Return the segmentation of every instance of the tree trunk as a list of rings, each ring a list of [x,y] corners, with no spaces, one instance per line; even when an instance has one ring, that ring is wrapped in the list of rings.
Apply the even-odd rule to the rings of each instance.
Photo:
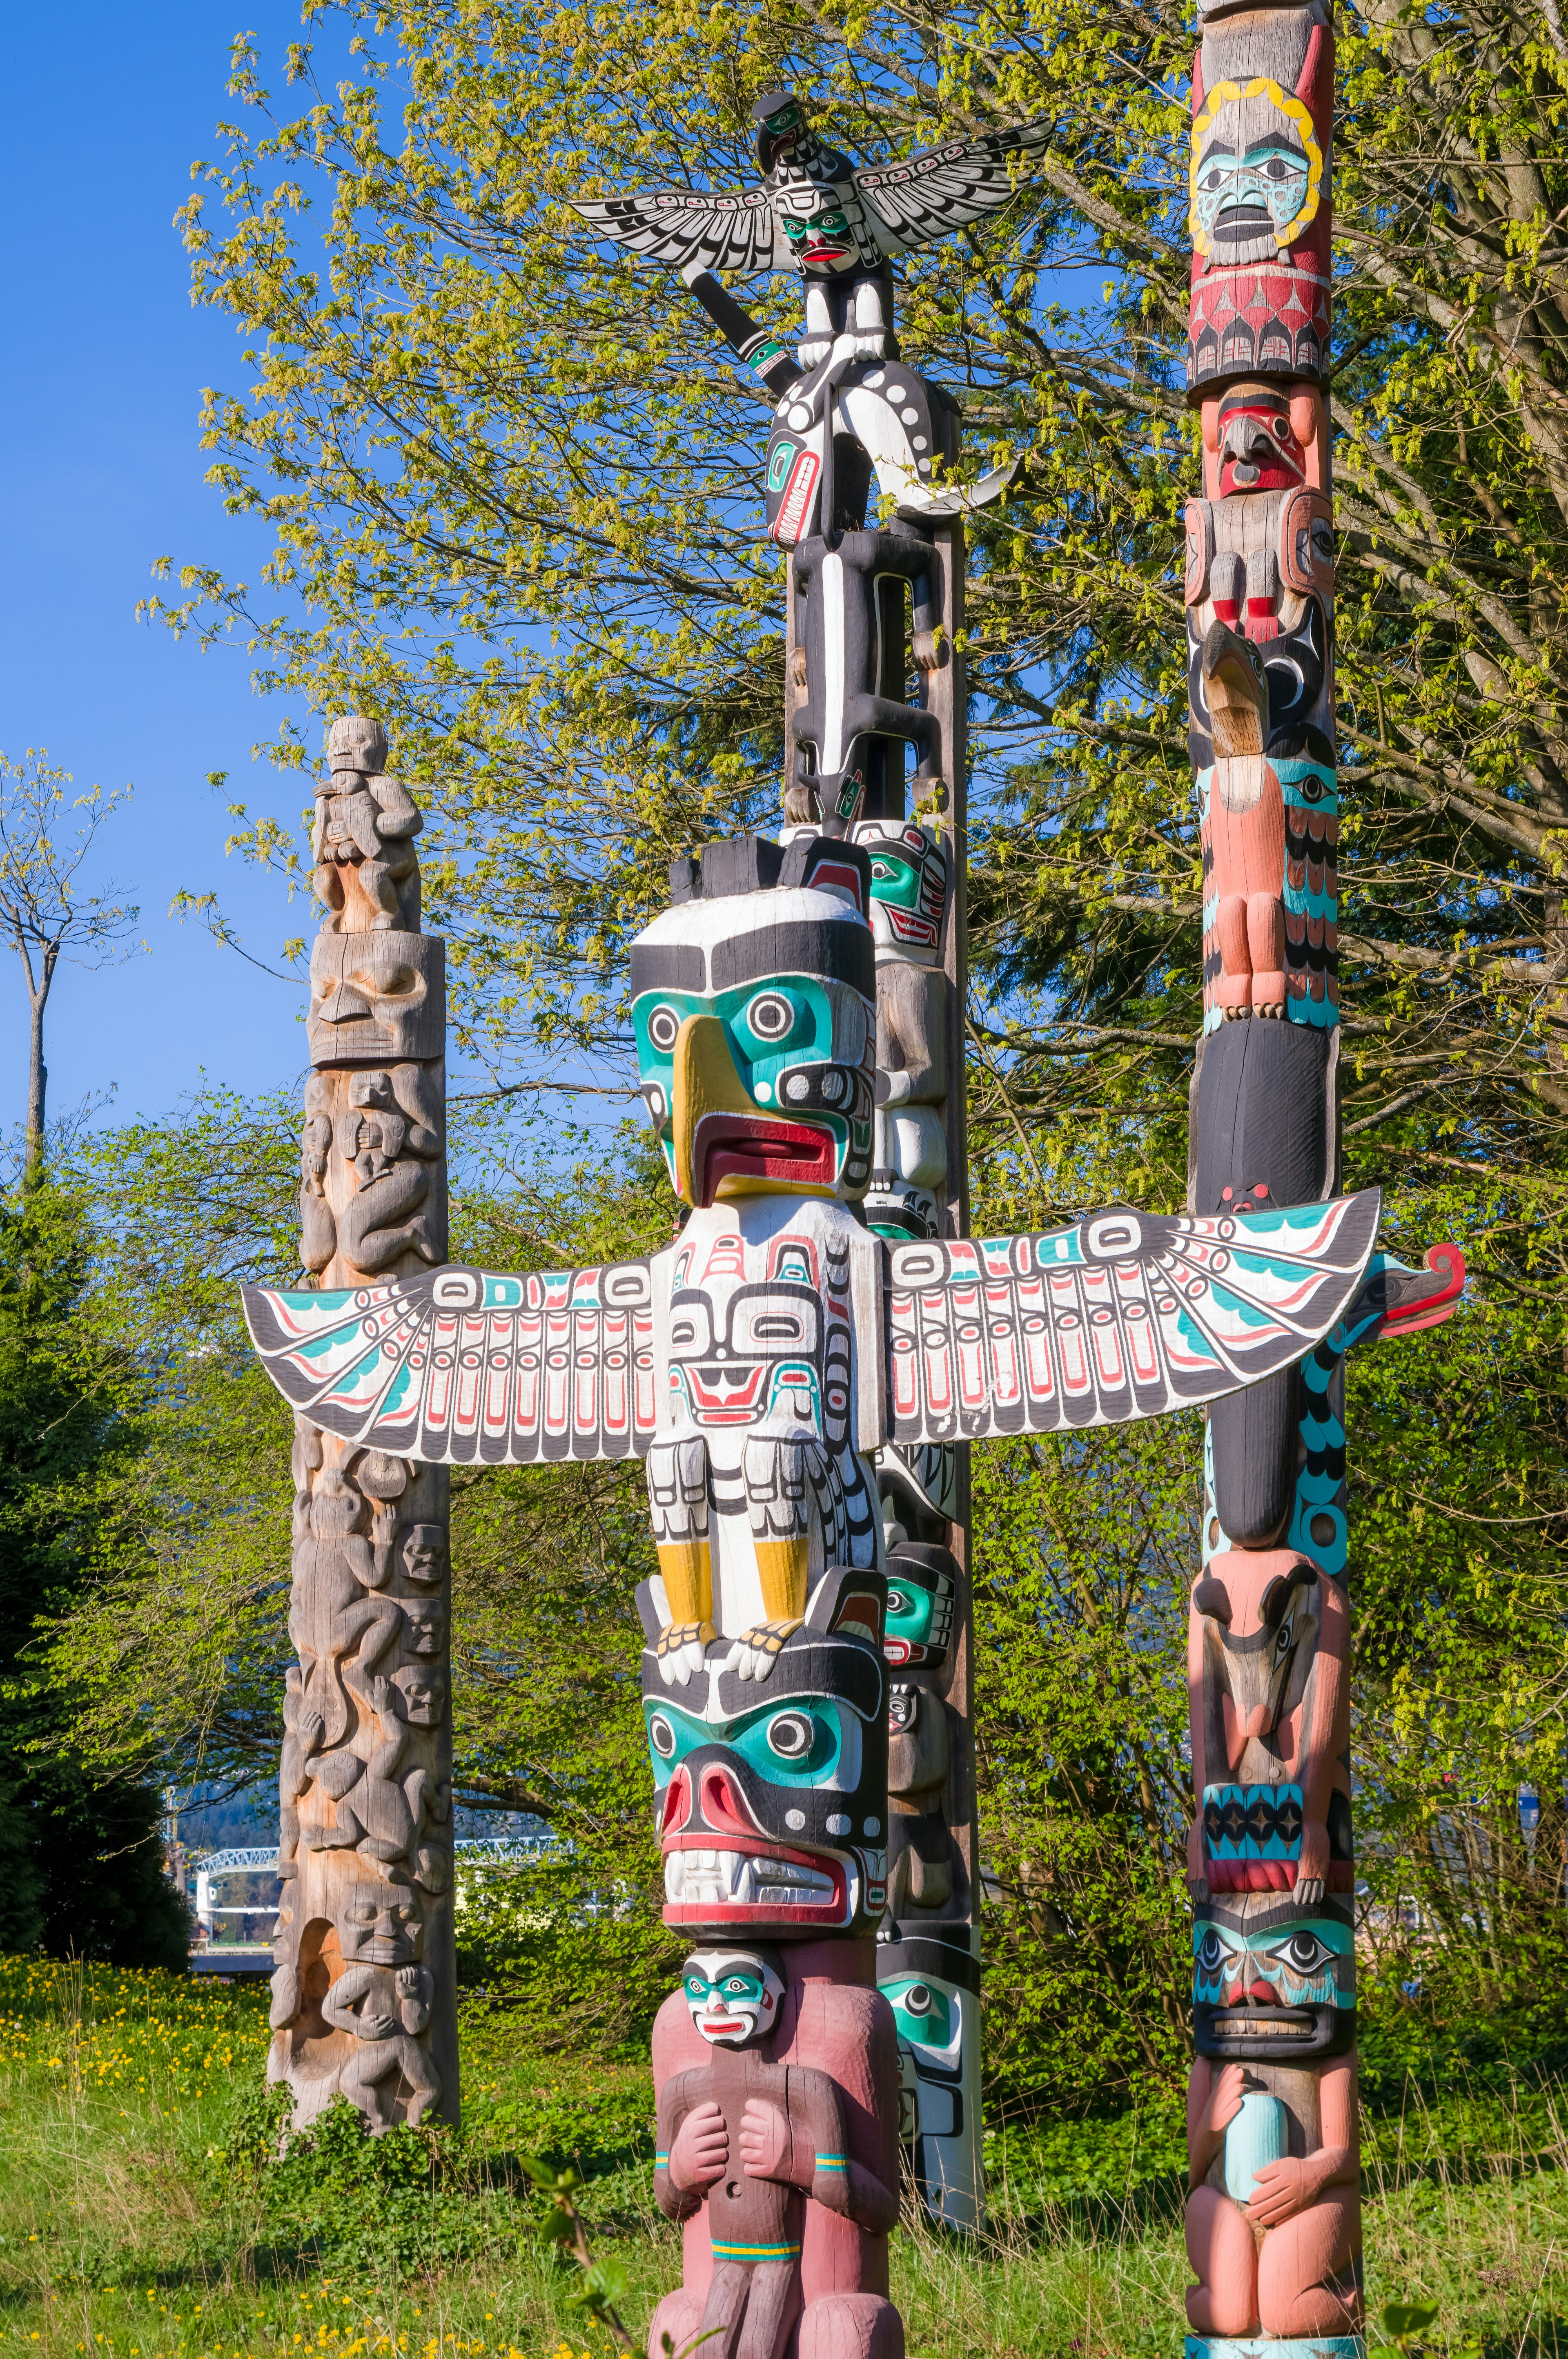
[[[49,989],[49,973],[39,988],[30,994],[29,1067],[26,1144],[26,1173],[28,1178],[35,1176],[42,1161],[48,1073],[44,1057],[44,1018]]]

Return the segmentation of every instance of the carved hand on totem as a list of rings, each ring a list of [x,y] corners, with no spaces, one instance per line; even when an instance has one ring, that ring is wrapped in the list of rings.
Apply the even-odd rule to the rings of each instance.
[[[672,2146],[668,2168],[670,2180],[676,2189],[686,2191],[706,2189],[721,2176],[729,2160],[729,2138],[723,2113],[718,2103],[708,2100],[694,2107],[686,2118]]]
[[[793,2138],[789,2119],[778,2106],[766,2099],[750,2098],[744,2106],[739,2137],[741,2164],[747,2175],[755,2179],[793,2180],[795,2177]]]
[[[1327,1828],[1324,1822],[1308,1820],[1303,1825],[1293,1896],[1304,1907],[1315,1907],[1325,1895],[1329,1860],[1329,1839]]]
[[[1316,2200],[1332,2166],[1327,2158],[1286,2158],[1261,2167],[1254,2175],[1252,2198],[1246,2208],[1249,2220],[1260,2227],[1273,2228],[1309,2208]]]
[[[1201,2128],[1217,2147],[1222,2141],[1226,2129],[1240,2112],[1247,2085],[1246,2069],[1238,2062],[1225,2065],[1214,2081],[1201,2121]],[[1261,2184],[1263,2174],[1260,2174],[1258,2182]]]

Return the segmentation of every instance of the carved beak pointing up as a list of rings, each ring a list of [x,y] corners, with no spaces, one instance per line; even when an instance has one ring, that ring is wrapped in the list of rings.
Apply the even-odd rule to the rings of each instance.
[[[762,1192],[832,1195],[835,1178],[836,1145],[831,1133],[810,1123],[764,1114],[750,1094],[734,1062],[724,1025],[715,1016],[688,1015],[681,1024],[673,1052],[673,1137],[677,1192],[693,1206],[708,1206],[719,1196]]]

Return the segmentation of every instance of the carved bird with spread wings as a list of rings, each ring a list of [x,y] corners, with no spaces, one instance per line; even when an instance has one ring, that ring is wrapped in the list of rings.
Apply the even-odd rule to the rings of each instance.
[[[890,262],[912,249],[1000,210],[1016,192],[1018,167],[1047,147],[1051,127],[1043,121],[925,150],[898,164],[859,168],[811,130],[800,100],[790,91],[773,89],[756,101],[757,152],[764,177],[761,186],[732,193],[671,187],[576,204],[576,209],[607,237],[681,272],[690,285],[711,271],[726,270],[742,277],[799,269],[806,282],[806,337],[797,357],[807,369],[826,358],[842,335],[856,357],[883,357],[892,325]]]

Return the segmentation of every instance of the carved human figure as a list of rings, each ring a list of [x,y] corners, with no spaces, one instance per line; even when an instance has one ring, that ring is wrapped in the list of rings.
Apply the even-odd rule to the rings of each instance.
[[[779,2359],[797,2321],[799,2352],[902,2359],[903,2334],[885,2292],[885,2237],[897,2217],[898,2195],[891,2140],[864,2109],[865,2065],[892,2045],[885,2002],[826,1982],[802,1986],[783,1952],[713,1947],[687,1958],[681,1992],[664,2004],[654,2037],[658,2132],[654,2197],[668,2217],[687,2223],[686,2284],[659,2306],[649,2332],[650,2359],[669,2332],[679,2348],[703,2334],[729,2359]],[[872,2057],[843,2050],[850,2027]],[[836,2078],[836,2064],[853,2073],[848,2089]],[[825,2236],[819,2220],[837,2223]]]
[[[1357,2260],[1360,2244],[1356,2058],[1353,2050],[1323,2065],[1311,2097],[1319,2119],[1312,2124],[1239,2061],[1195,2060],[1188,2094],[1189,2188],[1185,2222],[1186,2253],[1199,2282],[1185,2296],[1189,2321],[1195,2334],[1229,2339],[1262,2334],[1281,2339],[1356,2335],[1363,2321]]]
[[[327,733],[328,776],[316,784],[317,814],[312,843],[316,891],[329,912],[327,926],[333,931],[417,930],[419,920],[419,866],[413,841],[423,826],[422,815],[399,781],[385,775],[386,739],[381,723],[360,715],[334,720]]]

